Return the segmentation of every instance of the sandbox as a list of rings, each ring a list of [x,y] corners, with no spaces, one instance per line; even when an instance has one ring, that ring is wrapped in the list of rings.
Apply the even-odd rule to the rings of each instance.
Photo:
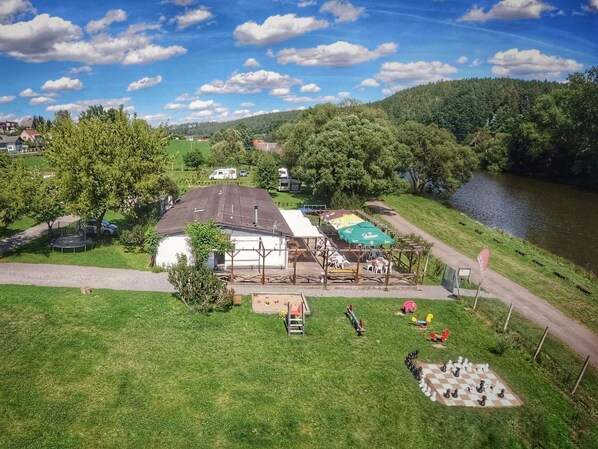
[[[290,303],[293,309],[298,309],[299,304],[303,304],[304,314],[308,315],[311,311],[303,294],[292,294],[270,293],[266,293],[262,294],[252,294],[252,310],[254,313],[267,314],[277,314],[282,311],[287,311],[287,304]]]

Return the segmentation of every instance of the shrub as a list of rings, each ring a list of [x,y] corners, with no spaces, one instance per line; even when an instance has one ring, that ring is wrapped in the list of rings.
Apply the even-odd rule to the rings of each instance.
[[[363,209],[365,202],[364,198],[358,195],[354,194],[349,194],[344,192],[338,189],[332,196],[330,200],[331,208],[334,209],[347,209],[356,210]]]
[[[501,356],[510,348],[514,347],[514,342],[510,335],[506,334],[501,334],[497,336],[497,337],[493,345],[489,349],[491,353]]]
[[[232,308],[234,291],[227,288],[226,284],[218,279],[209,268],[202,264],[196,266],[188,265],[186,256],[182,255],[177,257],[177,263],[169,267],[168,272],[168,280],[174,287],[177,292],[180,299],[190,310],[195,310],[204,313],[208,313],[216,311],[224,311]]]
[[[195,149],[183,155],[183,161],[186,168],[197,169],[204,163],[204,159],[202,154],[199,149]]]
[[[128,230],[124,230],[121,232],[120,239],[121,243],[129,249],[135,251],[139,251],[144,247],[145,238],[146,226],[139,224]]]

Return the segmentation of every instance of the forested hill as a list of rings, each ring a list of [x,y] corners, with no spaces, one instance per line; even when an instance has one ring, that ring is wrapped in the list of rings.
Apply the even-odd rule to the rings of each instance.
[[[242,124],[247,128],[250,134],[254,137],[270,138],[272,132],[282,124],[296,119],[299,115],[301,111],[288,111],[264,114],[227,122],[217,122],[189,123],[177,125],[171,125],[170,129],[173,133],[183,135],[192,135],[202,137],[208,137],[214,134],[218,130],[230,128],[235,128]]]
[[[561,84],[554,82],[517,80],[505,78],[484,78],[437,82],[433,84],[423,85],[404,90],[370,105],[383,109],[394,122],[401,123],[411,120],[424,124],[436,123],[439,127],[451,130],[458,140],[462,141],[470,134],[485,126],[498,131],[505,123],[506,119],[527,114],[533,106],[538,97],[548,93]]]

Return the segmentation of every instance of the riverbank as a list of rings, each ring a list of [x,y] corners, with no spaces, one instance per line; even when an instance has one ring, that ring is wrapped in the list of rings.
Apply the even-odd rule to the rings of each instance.
[[[490,267],[495,271],[516,282],[547,301],[568,316],[581,322],[593,331],[598,332],[598,288],[598,278],[592,273],[544,250],[530,243],[511,236],[498,230],[493,230],[457,211],[430,199],[410,194],[404,194],[400,196],[389,196],[384,198],[385,203],[396,210],[408,220],[433,236],[445,242],[450,242],[450,246],[468,256],[475,259],[480,250],[486,247],[491,249]]]

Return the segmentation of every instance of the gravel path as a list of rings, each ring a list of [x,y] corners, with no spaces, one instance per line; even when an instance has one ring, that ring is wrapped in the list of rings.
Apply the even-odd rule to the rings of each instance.
[[[29,285],[78,288],[82,287],[99,288],[130,291],[174,292],[172,286],[167,279],[167,273],[160,273],[123,269],[44,264],[8,263],[0,263],[0,284]],[[325,290],[319,287],[284,285],[246,285],[232,285],[236,293],[242,294],[261,293],[303,293],[308,296],[331,297],[356,297],[403,298],[449,300],[455,299],[448,291],[439,286],[427,286],[395,288],[388,291],[374,288],[357,288],[350,286],[332,286]],[[472,290],[461,290],[461,296],[473,296],[476,292]]]
[[[26,244],[32,240],[37,238],[48,232],[48,227],[46,223],[41,223],[26,230],[13,235],[13,236],[0,240],[0,256],[4,253],[15,249]],[[79,217],[71,215],[58,218],[55,222],[53,228],[56,230],[62,227],[66,227],[71,223],[77,221]]]
[[[526,289],[492,270],[488,270],[483,285],[484,289],[489,292],[491,297],[499,298],[506,304],[514,303],[514,310],[542,327],[549,327],[549,333],[562,341],[582,356],[590,355],[590,363],[598,368],[598,335],[579,322],[570,318],[543,299],[535,295]],[[479,282],[479,276],[476,271],[478,263],[413,225],[382,202],[376,201],[368,204],[378,210],[385,220],[400,232],[405,234],[414,233],[433,243],[432,253],[445,263],[453,267],[472,267],[471,282],[475,283]]]

